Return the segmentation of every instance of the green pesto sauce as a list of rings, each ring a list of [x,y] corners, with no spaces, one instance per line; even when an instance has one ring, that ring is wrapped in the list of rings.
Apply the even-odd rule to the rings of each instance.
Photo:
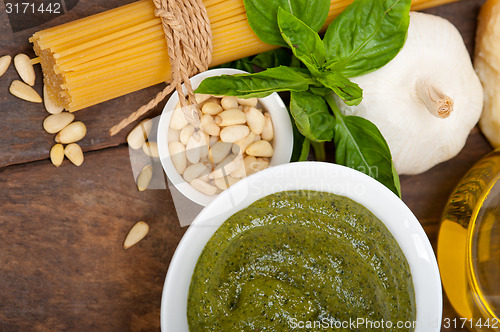
[[[409,266],[400,247],[382,222],[363,206],[347,198],[329,193],[310,191],[287,191],[270,195],[261,199],[227,219],[207,243],[196,265],[189,290],[187,313],[190,331],[349,331],[349,328],[313,328],[313,323],[328,322],[342,322],[361,318],[372,321],[414,321],[416,316],[414,291]],[[400,328],[383,329],[373,327],[373,331],[414,331]],[[360,331],[370,331],[369,326],[359,326]],[[303,322],[302,328],[297,327],[298,322]]]

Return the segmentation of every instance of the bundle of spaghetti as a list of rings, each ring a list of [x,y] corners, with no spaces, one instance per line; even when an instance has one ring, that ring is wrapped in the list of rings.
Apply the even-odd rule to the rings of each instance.
[[[170,65],[166,42],[159,18],[154,15],[155,6],[151,0],[142,0],[130,4],[35,33],[30,39],[38,57],[32,62],[40,62],[44,75],[44,82],[50,95],[67,110],[73,112],[159,83],[169,81],[171,74]],[[262,42],[252,31],[247,20],[243,0],[204,0],[213,35],[213,53],[211,67],[270,50],[276,47]],[[348,4],[353,0],[332,0],[325,28]],[[455,0],[414,0],[412,9],[421,9],[450,2]]]

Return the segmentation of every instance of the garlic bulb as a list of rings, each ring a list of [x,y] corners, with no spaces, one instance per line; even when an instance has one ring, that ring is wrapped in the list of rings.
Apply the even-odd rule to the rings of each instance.
[[[352,78],[363,90],[363,100],[358,106],[347,106],[340,100],[336,101],[344,115],[356,115],[368,119],[376,125],[388,143],[397,171],[401,174],[415,174],[423,172],[437,164],[452,158],[463,148],[468,135],[479,119],[483,102],[483,92],[479,80],[474,71],[468,52],[458,31],[451,23],[440,17],[422,13],[412,12],[410,16],[410,24],[407,39],[403,48],[395,58],[382,68],[366,75]]]
[[[482,131],[494,148],[500,148],[500,0],[488,0],[482,7],[478,17],[474,63],[478,75],[484,87],[484,109],[479,124]]]

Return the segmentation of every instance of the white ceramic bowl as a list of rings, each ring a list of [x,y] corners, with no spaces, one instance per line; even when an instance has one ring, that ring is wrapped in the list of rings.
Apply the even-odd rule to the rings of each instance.
[[[203,206],[212,201],[216,196],[208,196],[198,191],[185,181],[175,168],[169,156],[168,141],[168,132],[170,121],[173,111],[179,100],[178,93],[174,92],[165,106],[159,121],[157,136],[157,141],[160,159],[163,168],[167,176],[174,185],[181,193],[192,201]],[[270,160],[270,166],[274,166],[287,163],[290,161],[293,148],[293,134],[291,121],[284,103],[276,92],[266,97],[258,100],[270,114],[273,123],[274,131],[273,145],[274,153]],[[209,70],[194,76],[190,80],[194,91],[205,78],[214,76],[240,74],[245,72],[240,70],[225,68]]]
[[[421,225],[406,205],[387,188],[375,180],[355,170],[334,164],[315,162],[302,162],[278,166],[264,170],[238,182],[222,193],[198,215],[181,240],[171,261],[164,285],[161,308],[161,327],[163,332],[188,332],[186,308],[189,288],[192,275],[199,256],[207,242],[220,225],[231,215],[263,197],[276,192],[287,190],[312,190],[328,192],[345,196],[363,205],[382,221],[398,242],[409,263],[416,295],[417,332],[440,331],[442,307],[442,295],[439,271],[433,250]]]

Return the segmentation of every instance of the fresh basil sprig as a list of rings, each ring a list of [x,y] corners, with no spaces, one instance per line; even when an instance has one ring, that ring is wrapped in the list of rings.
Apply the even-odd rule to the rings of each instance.
[[[199,93],[238,96],[245,98],[266,96],[273,92],[290,91],[290,113],[294,120],[296,128],[304,138],[294,150],[294,156],[300,160],[306,160],[311,144],[318,156],[324,153],[324,142],[333,140],[336,147],[335,157],[337,163],[356,169],[376,179],[400,196],[399,179],[394,167],[388,145],[375,125],[363,118],[343,115],[338,109],[333,96],[337,94],[347,105],[358,105],[363,98],[362,89],[348,78],[367,73],[381,67],[394,58],[404,44],[409,24],[409,12],[411,0],[356,0],[349,6],[330,24],[323,39],[317,33],[325,21],[331,0],[244,0],[249,24],[260,39],[268,43],[289,47],[293,51],[290,67],[280,66],[252,74],[213,77],[205,79],[195,92]],[[302,62],[303,66],[298,66],[296,61]]]

